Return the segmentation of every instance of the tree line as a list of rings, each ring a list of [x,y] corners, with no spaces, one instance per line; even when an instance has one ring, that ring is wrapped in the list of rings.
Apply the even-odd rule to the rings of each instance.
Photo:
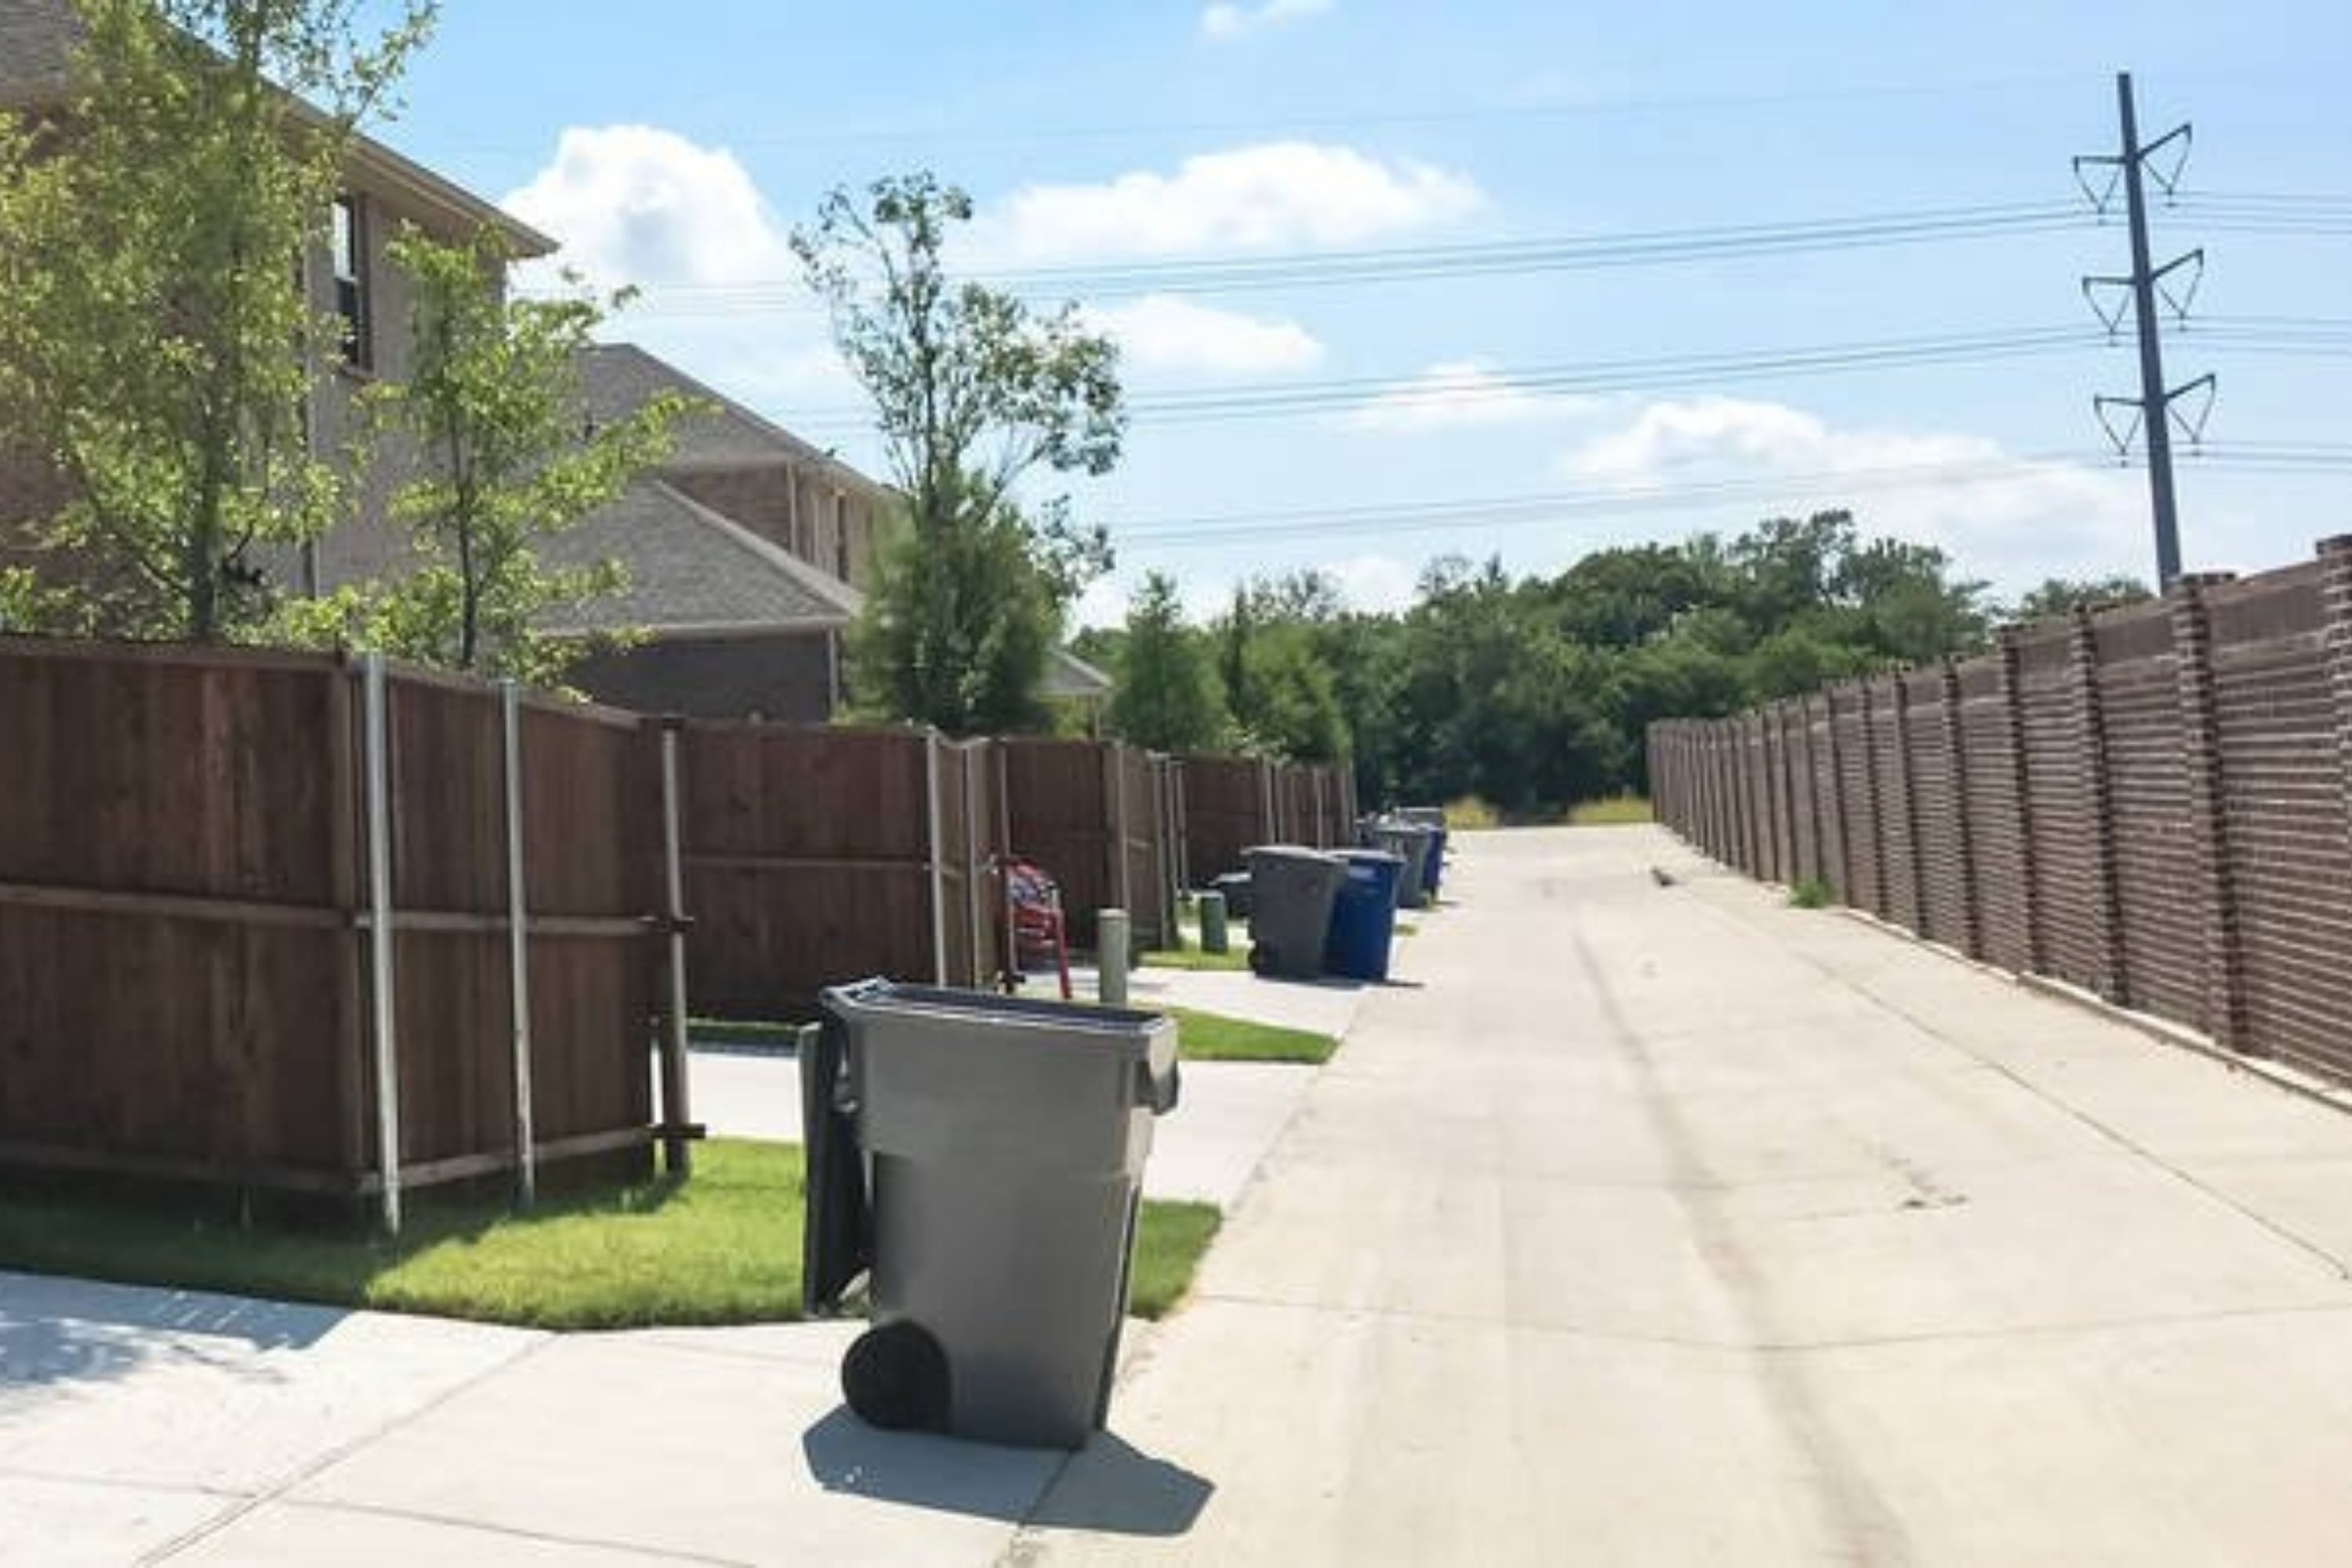
[[[1849,510],[1766,520],[1740,534],[1598,550],[1555,575],[1512,578],[1496,561],[1439,560],[1423,572],[1413,604],[1396,614],[1351,611],[1329,575],[1311,571],[1250,582],[1203,625],[1187,620],[1172,580],[1148,576],[1121,626],[1086,633],[1079,647],[1118,677],[1108,727],[1133,742],[1166,751],[1235,747],[1309,762],[1351,758],[1366,801],[1445,801],[1473,795],[1517,816],[1544,816],[1577,801],[1646,790],[1643,732],[1658,718],[1718,716],[1858,674],[1980,650],[1997,624],[2147,597],[2137,581],[2049,581],[2012,602],[2000,602],[1932,545],[1866,535]]]

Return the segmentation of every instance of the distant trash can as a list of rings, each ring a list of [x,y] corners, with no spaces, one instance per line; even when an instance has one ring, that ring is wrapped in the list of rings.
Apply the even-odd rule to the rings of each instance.
[[[1253,899],[1251,968],[1260,975],[1310,980],[1320,977],[1333,905],[1345,873],[1344,864],[1333,855],[1297,846],[1272,846],[1249,848]]]
[[[1346,869],[1335,900],[1326,944],[1326,970],[1338,976],[1382,983],[1389,978],[1401,882],[1406,863],[1401,856],[1380,850],[1350,850],[1337,852]]]
[[[1426,826],[1385,816],[1375,823],[1374,831],[1377,847],[1401,857],[1405,862],[1401,879],[1400,905],[1417,910],[1426,906],[1430,894],[1430,861],[1436,849],[1436,833]]]
[[[1223,895],[1228,914],[1234,919],[1248,920],[1252,913],[1252,888],[1250,875],[1245,871],[1224,873],[1213,879],[1210,889]]]
[[[1157,1116],[1174,1110],[1179,1094],[1175,1024],[1153,1014],[875,981],[824,993],[824,1026],[801,1059],[807,1185],[803,1239],[804,1303],[812,1316],[835,1310],[861,1275],[867,1277],[872,1327],[844,1356],[843,1388],[851,1410],[872,1424],[1018,1446],[1080,1448],[1105,1421],[1128,1293],[1141,1177]]]
[[[1440,891],[1449,840],[1449,832],[1444,807],[1402,807],[1394,815],[1402,821],[1429,827],[1434,833],[1434,840],[1425,869],[1424,885],[1431,899],[1434,900]]]

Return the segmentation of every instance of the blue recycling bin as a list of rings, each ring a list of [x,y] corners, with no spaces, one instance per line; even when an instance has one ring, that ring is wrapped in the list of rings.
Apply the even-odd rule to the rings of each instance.
[[[1340,977],[1382,983],[1389,977],[1396,911],[1406,862],[1400,855],[1376,850],[1345,850],[1337,852],[1346,868],[1334,905],[1326,945],[1325,968],[1328,973]]]

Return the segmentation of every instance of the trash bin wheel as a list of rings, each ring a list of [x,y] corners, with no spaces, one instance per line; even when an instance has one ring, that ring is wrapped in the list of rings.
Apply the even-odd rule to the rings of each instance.
[[[1253,942],[1248,952],[1248,964],[1253,973],[1263,974],[1266,972],[1271,956],[1265,944],[1262,942]]]
[[[841,1363],[844,1398],[854,1414],[873,1426],[892,1431],[945,1431],[950,1415],[950,1376],[947,1355],[936,1338],[915,1321],[898,1321],[873,1327],[853,1342]]]

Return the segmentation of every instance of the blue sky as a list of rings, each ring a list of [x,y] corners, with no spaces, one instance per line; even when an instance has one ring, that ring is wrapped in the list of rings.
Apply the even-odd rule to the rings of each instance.
[[[1082,513],[1111,525],[1123,568],[1089,603],[1103,616],[1143,568],[1169,569],[1203,605],[1251,572],[1328,566],[1368,605],[1396,603],[1432,555],[1499,553],[1514,571],[1555,571],[1597,545],[1739,527],[1759,516],[1850,499],[1868,527],[1937,542],[2005,588],[2053,573],[2149,572],[2142,476],[2101,466],[2091,395],[2137,390],[2130,350],[2091,343],[2012,359],[1796,374],[1659,376],[1661,357],[1749,355],[2093,324],[2075,279],[2126,266],[2123,230],[2083,225],[1913,245],[1601,269],[1517,271],[1333,287],[1321,256],[2067,202],[2071,154],[2115,149],[2114,70],[2135,70],[2147,132],[2193,118],[2198,136],[2184,187],[2221,203],[2265,193],[2340,198],[2264,225],[2243,205],[2163,215],[2160,253],[2204,245],[2210,258],[2191,330],[2168,348],[2173,380],[2220,374],[2210,436],[2240,457],[2183,465],[2184,537],[2191,566],[2252,568],[2302,558],[2317,536],[2352,526],[2352,468],[2329,457],[2306,473],[2251,461],[2258,443],[2351,444],[2352,342],[2326,322],[2352,315],[2352,100],[2330,76],[2352,52],[2352,24],[2339,5],[1408,5],[1354,0],[817,6],[453,0],[387,139],[555,232],[592,275],[646,289],[621,331],[861,463],[876,455],[782,243],[829,185],[929,165],[979,199],[975,266],[1076,270],[1289,258],[1286,286],[1230,292],[1086,292],[1129,353],[1135,396],[1214,395],[1214,419],[1140,412],[1118,475],[1072,487]],[[1614,363],[1594,391],[1561,395],[1559,379]]]

